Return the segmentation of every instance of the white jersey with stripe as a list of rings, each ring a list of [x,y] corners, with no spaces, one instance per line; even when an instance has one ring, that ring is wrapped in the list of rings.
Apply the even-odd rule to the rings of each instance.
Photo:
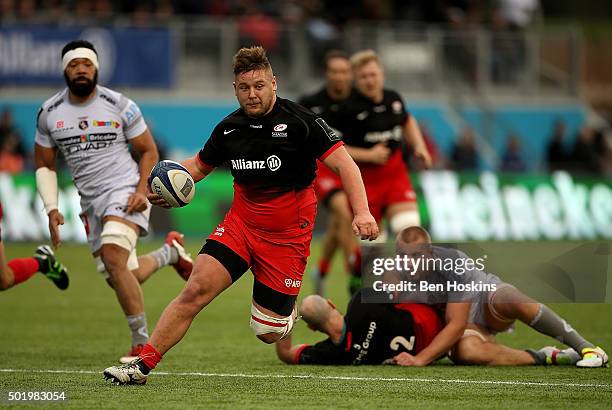
[[[140,178],[138,166],[131,156],[129,150],[128,141],[140,135],[148,129],[139,108],[132,100],[117,92],[98,85],[92,98],[83,104],[74,104],[70,102],[67,88],[63,90],[44,102],[38,113],[35,142],[44,147],[50,148],[57,147],[62,153],[72,174],[73,180],[82,198],[87,201],[109,191],[136,186]]]

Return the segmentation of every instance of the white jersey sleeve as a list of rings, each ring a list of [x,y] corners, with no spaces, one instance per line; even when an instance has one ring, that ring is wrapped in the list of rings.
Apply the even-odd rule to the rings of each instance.
[[[140,109],[135,102],[125,96],[121,96],[118,106],[123,127],[123,131],[127,139],[132,139],[140,135],[147,130],[147,126],[145,122]]]
[[[40,109],[37,116],[36,124],[35,143],[42,146],[47,148],[51,148],[56,147],[56,144],[53,138],[52,139],[48,124],[48,112],[43,105]]]

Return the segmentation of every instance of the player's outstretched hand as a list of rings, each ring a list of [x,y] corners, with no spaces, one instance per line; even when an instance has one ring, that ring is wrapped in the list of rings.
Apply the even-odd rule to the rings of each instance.
[[[147,208],[147,196],[140,192],[136,191],[128,197],[127,207],[127,211],[130,215],[135,212],[144,212]]]
[[[395,364],[401,366],[426,366],[426,364],[415,356],[410,354],[406,352],[401,352],[390,360],[390,364]]]
[[[56,209],[51,211],[48,215],[49,221],[49,230],[53,247],[58,248],[61,243],[61,239],[60,235],[59,226],[64,224],[64,218],[62,214]]]
[[[379,229],[377,224],[373,216],[368,212],[364,213],[355,215],[353,221],[352,226],[354,234],[358,236],[363,240],[367,239],[371,241],[376,239],[379,234]]]
[[[166,209],[171,208],[171,205],[160,195],[149,192],[147,195],[147,198],[151,204],[161,207]]]

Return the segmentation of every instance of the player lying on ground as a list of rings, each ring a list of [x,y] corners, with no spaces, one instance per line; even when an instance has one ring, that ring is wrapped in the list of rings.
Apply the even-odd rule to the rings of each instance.
[[[317,295],[311,295],[303,299],[299,310],[309,328],[328,334],[329,338],[312,346],[304,344],[292,345],[290,337],[276,342],[276,351],[279,359],[290,364],[356,365],[363,364],[382,364],[386,361],[399,360],[406,354],[416,355],[428,346],[442,328],[443,324],[436,311],[428,305],[418,304],[362,303],[362,293],[366,290],[359,290],[350,300],[344,317],[330,300]]]
[[[64,223],[64,218],[58,209],[58,187],[55,169],[57,152],[61,151],[67,163],[81,199],[82,219],[97,268],[114,290],[127,320],[132,336],[132,347],[129,353],[119,360],[126,362],[134,359],[148,339],[148,334],[141,284],[160,268],[171,264],[185,280],[189,275],[193,266],[190,258],[183,248],[182,236],[175,232],[169,233],[164,246],[146,255],[137,257],[136,248],[138,237],[146,234],[148,230],[150,209],[146,196],[148,174],[158,160],[157,148],[137,105],[125,96],[107,88],[97,85],[99,63],[96,51],[91,43],[78,39],[67,44],[61,52],[64,78],[68,87],[44,102],[38,114],[35,142],[35,154],[37,187],[49,218],[49,228],[53,245],[57,247],[61,242],[59,226]],[[130,145],[139,158],[139,163],[133,160],[129,150]]]
[[[276,351],[279,359],[290,364],[356,365],[361,364],[385,364],[410,365],[411,358],[425,350],[444,326],[438,311],[429,305],[410,303],[362,303],[362,295],[369,290],[364,289],[355,294],[349,303],[345,317],[338,311],[332,301],[316,295],[305,297],[300,306],[300,310],[302,317],[311,329],[327,334],[329,338],[312,346],[304,344],[292,345],[290,337],[276,342]],[[556,360],[537,364],[575,364],[577,354],[571,349],[561,350],[551,347],[545,347],[533,353],[555,358]]]
[[[277,83],[263,47],[242,48],[234,57],[234,89],[240,108],[219,123],[199,154],[181,163],[198,182],[220,165],[230,161],[234,180],[234,201],[224,220],[208,238],[196,260],[191,277],[182,292],[165,309],[151,337],[138,359],[127,365],[107,368],[103,376],[118,384],[142,384],[167,351],[182,339],[197,314],[218,295],[230,286],[250,268],[255,277],[252,296],[250,325],[257,338],[269,344],[289,335],[296,319],[295,303],[300,287],[309,252],[316,210],[316,197],[312,186],[318,158],[340,175],[355,215],[352,224],[354,232],[363,239],[376,239],[379,229],[368,209],[365,191],[358,169],[331,128],[323,120],[296,103],[276,96]],[[150,202],[162,206],[169,206],[161,196],[149,194]]]
[[[560,359],[574,363],[579,367],[602,367],[607,365],[608,357],[604,350],[588,341],[563,319],[546,306],[526,296],[512,285],[502,282],[497,276],[476,270],[460,274],[467,282],[496,284],[496,290],[477,292],[465,303],[445,303],[440,297],[448,299],[455,296],[448,293],[436,292],[436,303],[443,302],[445,319],[444,329],[437,335],[428,348],[415,355],[404,356],[401,364],[419,366],[427,365],[450,350],[450,357],[455,363],[468,364],[511,365],[544,364]],[[549,336],[573,348],[564,350],[560,357],[558,349],[543,349],[539,351],[514,349],[495,342],[495,334],[512,328],[517,319],[539,332]],[[419,227],[411,227],[401,231],[396,240],[396,249],[415,258],[423,256],[442,258],[469,258],[460,251],[433,246],[428,231]]]
[[[37,248],[33,257],[23,258],[18,258],[8,261],[5,255],[4,245],[2,241],[1,230],[0,232],[0,291],[8,289],[31,278],[34,273],[40,272],[54,283],[59,289],[64,290],[68,288],[69,284],[69,279],[67,273],[67,269],[60,262],[55,259],[53,251],[49,246],[42,245]],[[0,202],[0,223],[3,216],[2,204]]]
[[[328,211],[327,227],[322,240],[322,248],[317,268],[312,272],[315,284],[315,293],[322,295],[324,291],[324,281],[337,248],[342,249],[345,265],[350,274],[349,289],[351,295],[360,287],[361,279],[361,258],[359,245],[352,231],[352,214],[346,194],[343,190],[339,176],[318,160],[316,177],[314,183],[315,192],[320,205],[324,206]],[[335,127],[336,118],[343,102],[349,97],[352,91],[352,71],[349,56],[340,51],[332,50],[325,56],[325,85],[316,93],[299,98],[298,103],[309,109],[322,118],[341,136]]]

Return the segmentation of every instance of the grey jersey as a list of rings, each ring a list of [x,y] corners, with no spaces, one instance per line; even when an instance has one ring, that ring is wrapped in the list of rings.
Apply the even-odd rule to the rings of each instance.
[[[74,182],[83,200],[89,201],[105,192],[136,186],[140,177],[137,163],[131,157],[128,145],[129,140],[142,134],[147,128],[139,108],[134,102],[121,94],[107,88],[97,85],[95,96],[86,103],[81,105],[72,104],[69,100],[67,88],[45,101],[38,113],[35,142],[44,147],[51,148],[56,147],[62,152],[71,171]]]

